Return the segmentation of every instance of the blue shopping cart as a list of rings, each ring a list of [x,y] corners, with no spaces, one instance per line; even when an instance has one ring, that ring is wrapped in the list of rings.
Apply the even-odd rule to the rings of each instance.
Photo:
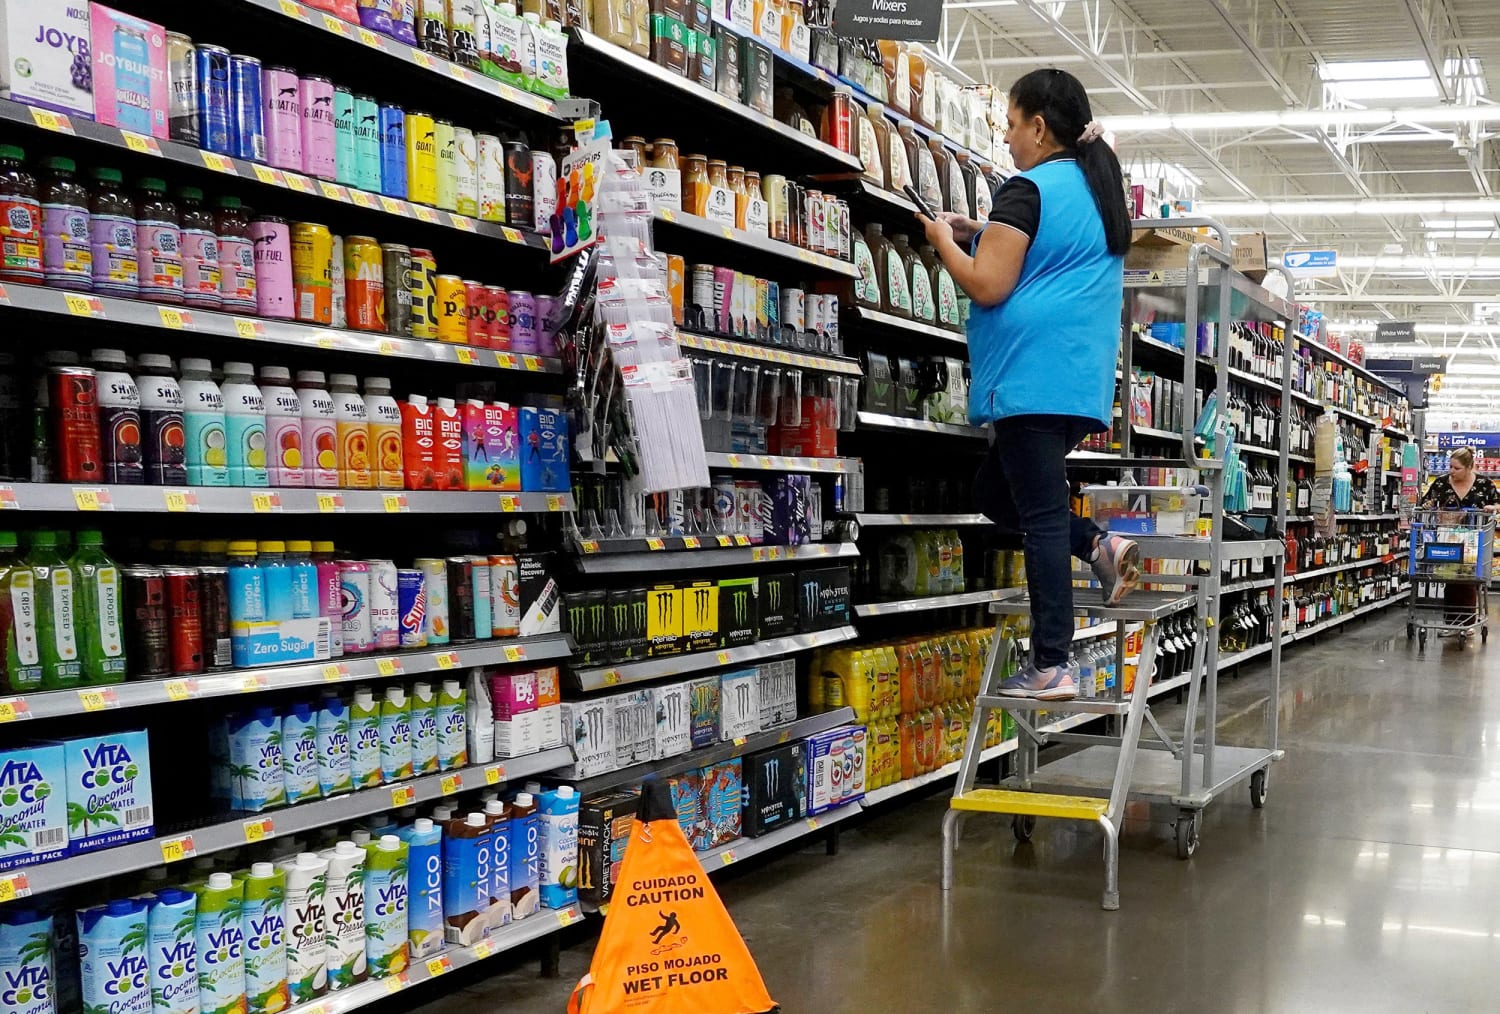
[[[1407,621],[1407,640],[1418,639],[1419,650],[1425,650],[1428,632],[1455,633],[1465,640],[1477,628],[1482,642],[1487,642],[1488,590],[1494,546],[1495,515],[1485,511],[1418,510],[1413,513],[1410,532],[1409,571],[1411,577]]]

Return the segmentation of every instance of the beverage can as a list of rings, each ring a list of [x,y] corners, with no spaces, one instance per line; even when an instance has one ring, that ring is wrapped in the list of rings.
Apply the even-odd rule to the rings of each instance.
[[[335,116],[336,99],[334,86],[328,78],[320,75],[310,75],[300,79],[300,102],[302,117],[303,173],[326,181],[338,179],[337,163],[338,143]]]
[[[486,287],[476,281],[464,280],[463,284],[465,300],[465,342],[471,346],[478,347],[489,347],[489,329],[486,325],[486,314],[493,318],[493,311],[490,307]]]
[[[463,280],[457,275],[434,275],[434,289],[436,308],[436,322],[437,340],[462,345],[467,340],[467,317],[466,292]]]
[[[267,158],[267,142],[265,130],[262,91],[262,68],[258,58],[233,53],[229,58],[230,77],[229,82],[231,155],[264,163]]]
[[[125,601],[130,621],[125,625],[126,655],[131,679],[168,676],[171,672],[171,657],[169,645],[169,626],[163,573],[159,568],[137,565],[122,568]]]
[[[740,271],[734,271],[729,281],[729,313],[725,328],[726,332],[739,336],[744,335],[744,327],[746,303],[745,287],[746,279],[745,273]]]
[[[397,569],[391,560],[372,560],[368,562],[369,578],[369,610],[373,642],[375,650],[386,650],[399,646],[399,605],[397,583]]]
[[[198,576],[202,654],[204,668],[211,670],[219,670],[231,667],[231,635],[227,568],[215,565],[198,567]]]
[[[410,336],[412,332],[411,293],[410,287],[411,255],[410,248],[402,244],[386,243],[381,245],[384,285],[385,321],[387,331],[393,335]]]
[[[740,531],[737,504],[737,483],[732,475],[718,475],[713,478],[713,503],[712,507],[717,527],[719,534],[733,535]]]
[[[344,263],[344,242],[342,237],[336,235],[331,238],[330,286],[331,294],[331,321],[333,328],[347,328],[347,302],[346,279]]]
[[[411,201],[434,207],[437,202],[437,172],[436,129],[431,113],[410,111],[406,113],[404,126],[406,146],[408,196]]]
[[[510,638],[519,636],[520,616],[519,581],[517,562],[512,555],[490,555],[489,560],[490,595],[492,606],[492,636]]]
[[[550,153],[542,151],[531,151],[533,214],[530,226],[543,235],[550,235],[552,220],[557,208],[557,191],[558,169],[556,160]]]
[[[173,140],[200,147],[201,139],[199,109],[197,51],[190,36],[169,31],[166,35],[168,93],[169,97],[168,136]]]
[[[450,643],[450,627],[448,593],[448,564],[443,558],[418,558],[413,561],[416,568],[422,575],[425,583],[426,603],[424,627],[428,645],[440,645]]]
[[[161,569],[168,624],[168,646],[171,672],[176,675],[192,675],[203,672],[201,603],[199,591],[199,577],[196,569],[185,567],[166,567]]]
[[[486,639],[492,636],[493,612],[489,558],[485,556],[471,556],[470,560],[472,565],[471,578],[475,636],[482,639]]]
[[[399,645],[404,648],[425,647],[428,643],[426,624],[427,600],[425,573],[419,569],[398,569],[397,574],[399,629]]]
[[[448,626],[451,641],[475,640],[474,587],[473,562],[470,557],[448,557],[445,562],[446,577]]]
[[[356,116],[354,95],[347,89],[341,86],[334,86],[334,120],[335,178],[340,184],[357,185],[355,126]]]
[[[774,240],[785,241],[789,240],[788,182],[785,176],[774,174],[769,174],[762,177],[761,184],[762,194],[766,202],[769,237]]]
[[[509,293],[504,288],[497,286],[483,286],[486,300],[485,325],[487,344],[490,348],[498,350],[509,350],[511,346],[511,333],[509,299]]]
[[[302,172],[303,163],[301,89],[298,77],[291,68],[278,66],[264,69],[262,87],[265,106],[264,127],[266,138],[267,161],[274,166],[296,172]]]
[[[771,321],[771,316],[768,310],[770,283],[767,279],[757,276],[754,280],[755,293],[753,309],[747,317],[753,315],[755,323],[749,329],[754,337],[759,341],[766,341],[770,335],[769,328]]]
[[[506,189],[505,146],[495,135],[480,134],[476,137],[478,164],[478,216],[482,221],[497,222],[506,222]]]
[[[804,301],[804,326],[803,330],[812,334],[821,334],[825,324],[823,318],[824,304],[819,294],[810,292],[805,294]]]
[[[690,303],[699,309],[704,315],[702,326],[709,330],[717,330],[717,322],[713,319],[712,312],[715,308],[714,287],[715,269],[713,265],[703,264],[694,264],[690,269]]]
[[[518,141],[503,142],[504,160],[504,220],[508,225],[529,229],[535,228],[534,211],[535,206],[532,186],[534,175],[532,153],[526,143]]]
[[[842,347],[839,329],[839,298],[837,294],[826,294],[825,299],[825,332],[826,340],[825,345],[826,351],[835,354],[842,354]]]
[[[54,366],[49,369],[48,394],[54,437],[55,481],[93,483],[105,481],[99,425],[99,402],[96,373],[92,368],[73,366]]]
[[[373,97],[357,93],[353,98],[353,123],[354,160],[353,186],[372,193],[381,193],[382,165],[380,135],[380,106]]]
[[[781,327],[781,311],[782,301],[780,284],[776,280],[772,279],[767,281],[765,300],[766,306],[767,328],[767,339],[776,344],[782,344],[784,340]]]
[[[429,249],[413,248],[410,253],[410,270],[408,275],[411,309],[411,337],[435,341],[437,337],[434,284],[436,269],[435,258]]]
[[[440,210],[457,211],[457,177],[455,133],[453,123],[439,119],[434,121],[434,126],[436,161],[436,205]]]
[[[539,345],[537,325],[537,305],[535,296],[528,292],[512,289],[509,293],[510,348],[517,353],[526,354],[535,354],[539,352]]]
[[[263,216],[252,220],[250,227],[257,284],[256,289],[257,311],[260,316],[275,319],[294,319],[296,305],[292,261],[292,248],[289,225],[285,219],[273,216]]]
[[[333,324],[333,300],[332,285],[333,263],[333,236],[328,227],[319,224],[298,222],[292,226],[292,266],[295,295],[295,316],[298,321],[327,325]]]
[[[196,106],[199,137],[197,144],[206,150],[223,155],[231,155],[235,153],[236,133],[232,114],[233,102],[231,96],[231,56],[226,48],[207,44],[197,46],[195,52]]]
[[[362,653],[371,651],[374,647],[370,606],[370,568],[365,561],[339,560],[338,564],[340,585],[340,599],[342,614],[342,639],[346,653]]]
[[[470,217],[480,217],[480,176],[478,140],[473,132],[466,128],[454,125],[455,173],[455,207],[458,214]]]
[[[379,108],[380,193],[390,197],[404,199],[407,195],[407,179],[405,125],[405,113],[401,106],[383,104]]]
[[[383,253],[379,244],[374,238],[366,236],[350,236],[344,240],[344,268],[345,276],[347,328],[364,331],[384,331],[385,296],[384,292]]]

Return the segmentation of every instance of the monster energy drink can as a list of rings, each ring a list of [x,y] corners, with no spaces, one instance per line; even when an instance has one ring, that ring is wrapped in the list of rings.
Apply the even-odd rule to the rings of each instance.
[[[414,567],[424,575],[426,595],[426,612],[425,625],[428,645],[440,645],[449,643],[451,635],[449,611],[447,562],[439,558],[419,558],[414,561]]]

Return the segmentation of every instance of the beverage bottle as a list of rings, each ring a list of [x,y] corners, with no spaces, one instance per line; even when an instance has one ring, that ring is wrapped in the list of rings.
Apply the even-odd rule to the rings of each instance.
[[[401,432],[405,489],[410,490],[429,490],[438,488],[434,410],[423,395],[412,394],[399,406],[402,419]]]
[[[402,489],[404,484],[402,446],[402,415],[400,407],[390,394],[391,386],[388,378],[372,376],[364,380],[364,402],[369,422],[369,446],[373,454],[374,486],[383,489]]]
[[[222,282],[217,227],[214,216],[203,204],[203,192],[196,187],[183,187],[178,192],[181,225],[183,294],[186,305],[217,310],[223,306]]]
[[[270,622],[279,622],[292,619],[294,612],[292,571],[286,560],[286,545],[283,541],[271,540],[258,542],[257,565],[261,572],[264,585],[265,619]]]
[[[291,572],[292,619],[311,619],[322,615],[320,611],[321,606],[317,565],[311,560],[312,542],[304,540],[288,540],[286,544],[286,564]]]
[[[222,308],[226,313],[257,313],[257,279],[253,240],[250,233],[250,222],[238,197],[221,197],[216,202],[215,227],[219,262]]]
[[[75,551],[69,563],[77,582],[75,598],[77,640],[84,682],[94,684],[122,682],[126,674],[126,659],[123,640],[121,576],[117,565],[104,551],[102,534],[95,529],[78,532]]]
[[[221,389],[225,410],[229,481],[233,486],[264,487],[270,484],[267,463],[266,411],[262,391],[256,384],[253,365],[240,362],[226,362],[223,367],[224,379]]]
[[[139,293],[139,268],[137,250],[137,227],[134,204],[124,189],[122,173],[117,169],[97,168],[91,172],[92,185],[89,204],[93,291],[100,296],[135,298]]]
[[[340,484],[337,455],[337,420],[336,404],[326,388],[325,376],[322,371],[304,370],[296,373],[297,394],[301,404],[301,428],[302,442],[309,465],[307,471],[308,485],[320,488],[334,488]]]
[[[188,485],[185,448],[184,403],[182,391],[172,372],[172,361],[167,355],[143,354],[138,359],[139,371],[136,381],[140,396],[147,483],[157,485]]]
[[[36,179],[24,167],[25,153],[22,148],[4,144],[0,149],[0,220],[6,224],[5,232],[0,237],[0,281],[27,284],[42,284],[44,280],[42,229],[42,211]]]
[[[74,572],[59,553],[57,532],[41,530],[32,534],[30,550],[24,561],[30,570],[35,591],[36,625],[42,671],[42,689],[64,689],[77,686],[81,679],[81,666],[77,643]]]
[[[335,410],[339,485],[347,488],[368,489],[373,487],[370,451],[371,444],[366,403],[358,392],[356,378],[351,374],[337,373],[331,375],[331,390]]]
[[[116,349],[95,349],[90,354],[95,369],[103,463],[103,482],[114,484],[143,484],[146,478],[142,437],[141,402],[136,382],[127,371],[127,360],[124,352]]]
[[[185,358],[181,361],[182,371],[181,391],[183,400],[188,484],[198,486],[228,486],[230,482],[226,444],[226,423],[222,392],[211,376],[211,364],[207,359]]]
[[[311,545],[311,557],[317,572],[317,582],[319,614],[329,620],[332,634],[330,640],[331,656],[342,657],[344,650],[342,636],[343,614],[339,570],[335,560],[335,547],[332,541],[313,541]]]
[[[267,619],[265,578],[256,561],[257,545],[253,540],[230,541],[228,548],[227,582],[229,591],[232,657],[235,665],[242,667],[255,664],[244,625],[263,622]]]
[[[450,398],[438,398],[433,413],[435,435],[434,458],[434,470],[437,475],[437,489],[463,490],[462,431],[461,418],[458,412],[455,400]]]
[[[42,688],[42,671],[36,617],[35,583],[32,571],[20,558],[16,533],[0,531],[0,636],[4,637],[5,659],[4,671],[0,673],[0,686],[12,693],[34,692]]]
[[[138,273],[140,298],[181,305],[184,301],[183,280],[182,237],[177,206],[167,196],[165,183],[161,179],[148,177],[141,180],[136,204]]]
[[[285,367],[263,366],[260,372],[260,388],[265,411],[268,476],[271,485],[279,487],[305,487],[307,483],[302,433],[302,404],[297,392],[290,385],[291,375]]]
[[[50,287],[90,292],[93,288],[92,262],[88,190],[76,181],[76,163],[70,158],[48,157],[41,163],[49,171],[40,189],[42,246],[42,258],[46,285]]]

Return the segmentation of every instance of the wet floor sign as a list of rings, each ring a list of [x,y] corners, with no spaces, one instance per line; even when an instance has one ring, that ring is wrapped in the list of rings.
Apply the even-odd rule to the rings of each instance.
[[[779,1009],[769,996],[750,953],[681,830],[665,786],[648,781],[622,865],[610,908],[589,972],[576,987],[568,1007],[569,1014],[766,1014]]]

